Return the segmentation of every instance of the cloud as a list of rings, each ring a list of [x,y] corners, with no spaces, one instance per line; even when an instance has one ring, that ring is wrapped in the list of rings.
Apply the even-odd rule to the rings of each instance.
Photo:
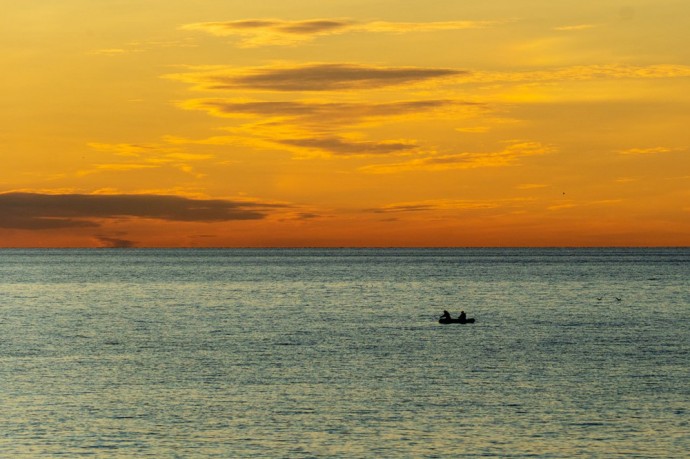
[[[393,204],[374,209],[371,209],[371,212],[376,213],[396,213],[419,212],[438,210],[438,205],[426,203],[422,204],[414,203],[412,204]]]
[[[642,66],[611,64],[607,65],[590,65],[563,67],[545,70],[520,72],[490,72],[476,71],[458,75],[458,83],[509,83],[555,81],[585,81],[603,79],[649,79],[672,78],[684,78],[690,76],[690,66],[669,64]]]
[[[154,154],[162,150],[159,145],[148,144],[130,144],[126,143],[110,144],[104,143],[92,142],[87,145],[96,150],[101,151],[112,152],[120,156],[125,156],[140,157],[145,155]]]
[[[99,227],[101,219],[139,218],[184,222],[216,222],[263,219],[271,209],[285,206],[274,204],[214,199],[192,199],[178,196],[164,195],[125,194],[113,195],[75,194],[47,194],[14,192],[0,194],[0,227],[32,230],[70,228]]]
[[[134,241],[128,240],[126,239],[109,237],[105,236],[97,236],[96,239],[100,243],[102,247],[109,248],[129,248],[134,247],[138,244]]]
[[[346,155],[350,156],[359,155],[383,155],[403,152],[415,150],[419,147],[416,143],[408,141],[352,141],[338,137],[316,137],[314,138],[288,139],[274,140],[276,143],[300,149],[314,150],[328,153],[336,155]]]
[[[459,132],[468,133],[486,133],[490,131],[492,129],[488,126],[475,126],[471,127],[467,127],[457,128],[455,130]]]
[[[450,88],[468,84],[515,83],[533,83],[557,81],[575,81],[685,78],[690,77],[690,66],[669,64],[642,66],[612,64],[559,67],[542,70],[506,72],[466,70],[447,68],[415,67],[389,67],[373,66],[350,63],[312,63],[301,65],[279,65],[249,68],[236,68],[224,66],[197,67],[190,72],[165,75],[166,78],[187,82],[194,85],[194,89],[212,91],[258,91],[285,92],[308,91],[312,92],[366,90],[385,88],[390,86],[413,85],[432,81],[446,84]]]
[[[597,24],[579,24],[575,25],[572,25],[555,27],[554,30],[561,31],[578,31],[587,30],[599,27],[601,25]]]
[[[467,71],[439,68],[409,67],[382,67],[343,63],[317,63],[289,67],[285,66],[264,67],[244,69],[228,68],[215,69],[202,72],[168,75],[167,77],[195,84],[197,89],[210,90],[247,90],[284,92],[303,91],[328,91],[373,89],[397,85],[413,84],[443,77],[466,75]]]
[[[144,169],[153,169],[165,167],[171,167],[199,178],[204,178],[203,174],[197,173],[190,163],[209,160],[215,158],[211,155],[184,152],[173,146],[156,144],[136,144],[120,143],[116,144],[96,143],[88,143],[90,147],[97,151],[113,154],[117,157],[127,157],[131,160],[94,164],[88,169],[78,171],[77,175],[84,176],[96,173],[109,172],[125,172]]]
[[[466,101],[438,99],[420,100],[405,100],[394,102],[331,102],[294,100],[290,101],[253,101],[229,99],[207,99],[184,100],[178,104],[181,108],[205,111],[215,116],[240,119],[249,117],[253,122],[226,128],[232,135],[214,137],[198,141],[180,138],[167,138],[168,143],[195,143],[211,145],[240,145],[262,149],[274,149],[276,144],[301,154],[318,152],[339,155],[379,155],[413,151],[420,148],[416,141],[407,139],[365,140],[366,135],[350,128],[365,129],[381,124],[418,119],[453,119],[487,108],[486,104]]]
[[[505,208],[513,208],[531,200],[527,199],[482,200],[439,199],[389,204],[376,208],[366,210],[369,212],[381,214],[415,213],[424,212],[453,211],[476,210],[481,210]]]
[[[100,49],[92,52],[89,54],[97,55],[114,56],[128,54],[134,52],[138,52],[141,50],[134,50],[122,48],[110,48],[106,49]]]
[[[328,103],[289,101],[251,102],[240,102],[224,99],[200,99],[184,102],[183,107],[188,108],[206,110],[218,116],[275,116],[291,118],[317,118],[338,116],[345,117],[367,117],[388,116],[439,108],[459,103],[449,100],[432,100],[404,101],[378,104],[354,103]],[[463,103],[467,105],[480,105],[472,103]]]
[[[482,28],[497,24],[497,21],[456,21],[416,23],[410,22],[388,22],[384,21],[364,22],[357,22],[345,19],[317,19],[294,21],[275,19],[249,19],[232,21],[195,23],[184,25],[180,28],[184,30],[201,31],[216,36],[235,36],[240,37],[240,46],[245,47],[274,46],[292,45],[312,40],[318,36],[337,35],[351,32],[396,33],[425,32],[443,30],[456,30]]]
[[[237,101],[225,99],[196,99],[180,103],[181,107],[194,110],[203,110],[215,116],[235,118],[260,118],[264,121],[268,118],[285,123],[298,124],[303,127],[317,127],[350,125],[378,118],[389,118],[403,116],[413,116],[432,111],[451,110],[463,107],[467,108],[482,107],[480,103],[445,100],[427,100],[403,101],[388,103],[360,103],[281,101]]]
[[[548,154],[554,152],[554,148],[537,142],[515,142],[499,152],[473,153],[443,154],[437,154],[415,159],[401,163],[371,165],[361,168],[362,172],[377,173],[393,173],[418,170],[437,171],[455,169],[465,169],[485,167],[502,167],[514,165],[524,157]]]
[[[299,212],[295,217],[296,219],[301,220],[309,220],[322,218],[323,216],[319,214],[311,212]]]
[[[205,32],[215,36],[238,36],[242,38],[240,45],[244,47],[254,47],[272,45],[288,45],[310,40],[317,36],[329,35],[343,33],[355,25],[352,21],[333,19],[318,19],[298,21],[289,21],[274,19],[250,19],[233,21],[196,23],[184,25],[180,29]]]
[[[516,189],[523,190],[528,190],[545,188],[550,186],[551,185],[536,183],[524,183],[526,184],[521,184],[516,186]]]
[[[619,150],[618,153],[622,155],[651,155],[668,153],[680,151],[684,150],[680,148],[660,147],[653,147],[651,148],[632,148],[624,150]]]
[[[98,164],[94,165],[92,169],[88,170],[82,170],[77,172],[77,175],[82,176],[92,174],[98,172],[105,172],[109,171],[120,172],[126,172],[136,170],[146,169],[150,169],[160,167],[157,165],[148,164],[126,163],[119,163],[115,164]]]
[[[620,177],[614,180],[617,183],[631,183],[639,181],[641,179],[638,177]]]
[[[355,27],[356,29],[371,32],[389,32],[396,33],[423,32],[445,30],[459,30],[484,28],[508,22],[509,21],[478,21],[467,20],[463,21],[451,21],[429,22],[396,22],[376,21],[362,24]]]
[[[116,48],[107,48],[97,49],[90,52],[87,54],[98,56],[124,56],[157,50],[164,48],[188,48],[197,46],[190,37],[183,40],[167,41],[133,41]]]
[[[571,201],[567,201],[563,203],[556,204],[546,207],[546,210],[551,211],[559,211],[567,209],[589,207],[610,206],[620,204],[624,200],[616,199],[609,199],[607,200],[579,201],[577,202]]]

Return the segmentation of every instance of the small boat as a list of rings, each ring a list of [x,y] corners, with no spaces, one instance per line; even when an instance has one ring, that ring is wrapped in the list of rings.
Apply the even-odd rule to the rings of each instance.
[[[440,324],[450,324],[454,323],[463,324],[468,324],[475,323],[475,319],[473,318],[468,318],[462,321],[459,319],[450,319],[440,318],[439,321]]]

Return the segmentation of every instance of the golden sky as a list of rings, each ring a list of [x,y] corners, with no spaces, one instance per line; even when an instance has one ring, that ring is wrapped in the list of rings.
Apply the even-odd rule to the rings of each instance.
[[[519,246],[690,246],[690,3],[686,0],[488,0],[481,2],[465,0],[266,0],[259,2],[232,0],[0,0],[0,88],[0,247],[46,247]]]

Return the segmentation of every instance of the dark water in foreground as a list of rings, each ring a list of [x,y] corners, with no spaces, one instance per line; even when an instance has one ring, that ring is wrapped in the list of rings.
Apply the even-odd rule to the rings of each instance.
[[[0,457],[599,457],[686,457],[690,442],[690,249],[222,250],[131,250],[0,250]],[[446,308],[456,317],[462,308],[478,321],[473,325],[439,325],[435,319]]]

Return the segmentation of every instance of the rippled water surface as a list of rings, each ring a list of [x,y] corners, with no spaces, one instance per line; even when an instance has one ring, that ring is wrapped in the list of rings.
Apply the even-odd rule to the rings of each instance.
[[[0,457],[571,457],[684,457],[690,449],[690,249],[678,249],[192,250],[0,250]],[[477,321],[474,325],[439,325],[436,318],[446,308],[454,317],[463,309]]]

